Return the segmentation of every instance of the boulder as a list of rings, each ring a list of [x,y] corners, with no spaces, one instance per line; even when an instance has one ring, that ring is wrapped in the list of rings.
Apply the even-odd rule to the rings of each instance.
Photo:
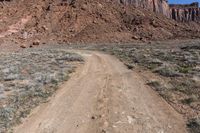
[[[36,46],[40,45],[40,42],[41,41],[37,40],[33,42],[33,45],[35,46],[38,45]]]
[[[21,44],[20,47],[21,48],[26,48],[26,45],[25,44]]]

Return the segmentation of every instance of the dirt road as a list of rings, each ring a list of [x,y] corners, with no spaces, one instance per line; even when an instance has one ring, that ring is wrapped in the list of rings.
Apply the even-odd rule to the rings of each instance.
[[[186,132],[185,123],[181,116],[159,96],[150,88],[145,83],[145,82],[140,75],[133,71],[129,70],[118,60],[114,57],[105,54],[94,52],[80,52],[86,58],[86,64],[79,68],[76,73],[74,73],[69,81],[64,84],[50,100],[50,102],[44,104],[37,108],[33,112],[23,123],[23,124],[15,128],[14,132],[17,133],[182,133]]]

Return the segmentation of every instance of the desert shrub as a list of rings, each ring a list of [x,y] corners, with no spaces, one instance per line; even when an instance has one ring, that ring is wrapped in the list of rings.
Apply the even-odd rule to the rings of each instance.
[[[172,68],[168,67],[164,66],[166,67],[162,67],[154,71],[155,72],[161,75],[161,76],[168,77],[176,77],[181,76]]]
[[[180,101],[184,104],[186,104],[190,105],[192,103],[197,101],[198,100],[198,96],[193,94],[194,95],[192,95],[188,98],[182,100]]]
[[[189,128],[189,132],[192,133],[200,133],[200,118],[198,117],[199,118],[194,118],[188,121],[190,122],[187,123],[187,127]]]
[[[134,68],[134,64],[126,63],[124,64],[126,65],[128,69],[133,69]]]
[[[161,85],[159,81],[151,81],[146,84],[148,85],[155,88],[156,89],[161,90],[159,89]]]
[[[178,67],[178,71],[181,73],[185,74],[189,73],[192,69],[191,67]]]
[[[191,79],[183,78],[179,79],[175,79],[170,81],[170,82],[173,86],[175,91],[179,91],[184,93],[190,96],[193,94],[194,94],[198,93],[196,91],[198,90],[196,90],[198,87],[195,81]]]

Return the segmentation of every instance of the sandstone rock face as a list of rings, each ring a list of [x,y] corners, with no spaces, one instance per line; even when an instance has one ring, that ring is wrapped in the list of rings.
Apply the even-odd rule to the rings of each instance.
[[[118,0],[120,3],[128,5],[131,4],[135,5],[136,7],[140,7],[148,9],[154,12],[160,13],[165,15],[168,16],[169,16],[169,7],[167,1],[168,0]]]
[[[158,13],[160,13],[168,17],[180,22],[181,22],[200,21],[200,12],[199,3],[197,2],[190,4],[168,4],[168,1],[166,0],[117,0],[121,3],[126,5],[130,5],[131,4],[137,7],[140,7],[151,10],[152,11]]]
[[[195,3],[182,5],[173,4],[169,5],[170,9],[170,17],[175,20],[178,21],[183,22],[196,21],[200,21],[200,10],[198,2]]]

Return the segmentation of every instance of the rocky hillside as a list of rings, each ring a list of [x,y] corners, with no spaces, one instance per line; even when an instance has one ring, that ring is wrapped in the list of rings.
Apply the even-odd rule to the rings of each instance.
[[[195,23],[188,23],[186,24],[178,23],[161,14],[152,12],[148,9],[144,9],[140,7],[136,7],[132,5],[121,4],[116,0],[74,0],[70,1],[48,0],[14,0],[11,2],[5,2],[0,10],[0,18],[2,18],[0,21],[0,37],[3,38],[1,45],[4,46],[4,41],[9,41],[12,46],[24,43],[29,45],[34,39],[45,40],[58,40],[62,42],[79,42],[83,43],[90,42],[127,42],[138,41],[161,40],[179,38],[194,38],[200,36],[199,25]],[[147,3],[142,5],[152,7],[152,10],[160,11],[164,11],[165,3],[154,3],[152,6],[152,0]]]

